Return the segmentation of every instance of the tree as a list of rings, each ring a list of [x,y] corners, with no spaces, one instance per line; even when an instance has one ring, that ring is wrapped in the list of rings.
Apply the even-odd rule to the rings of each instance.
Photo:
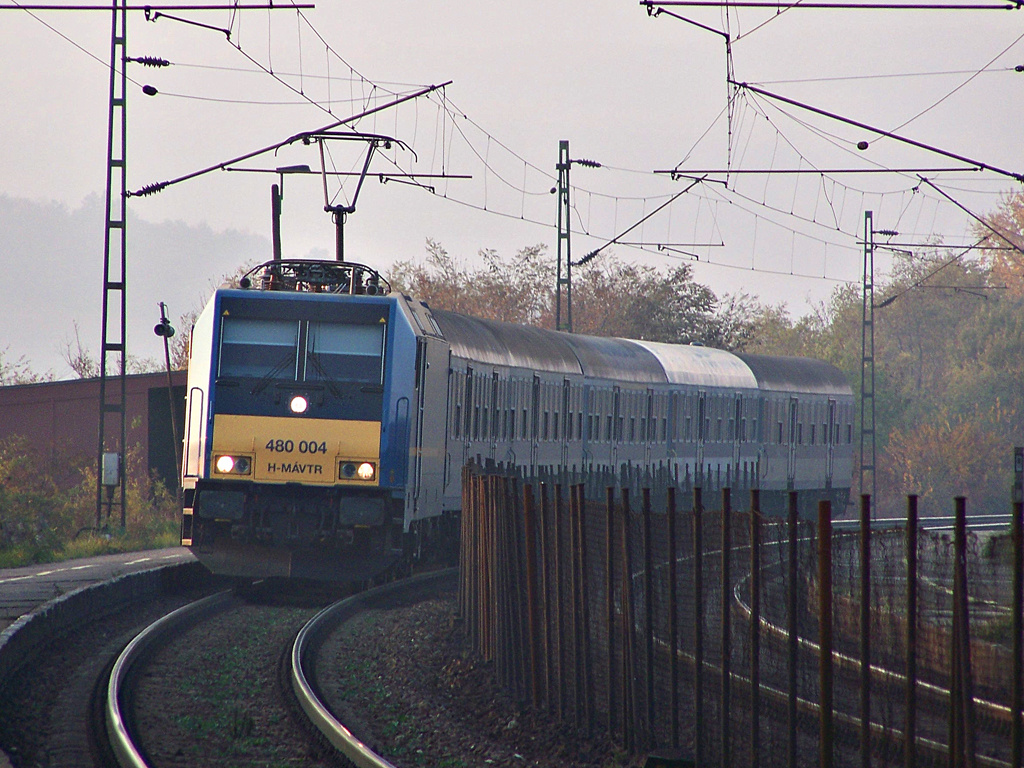
[[[529,246],[521,249],[511,261],[503,261],[495,250],[485,249],[478,252],[482,267],[473,271],[459,263],[436,241],[428,239],[426,245],[427,255],[425,265],[408,260],[394,264],[389,277],[393,288],[422,300],[434,307],[484,318],[524,324],[544,324],[550,314],[553,298],[551,287],[554,282],[553,268],[543,259],[546,249],[544,245]]]
[[[0,386],[5,386],[37,383],[52,380],[52,374],[39,374],[33,371],[25,355],[13,360],[9,359],[9,347],[0,350]]]
[[[753,299],[742,294],[719,302],[712,290],[694,282],[688,264],[663,272],[651,267],[628,264],[606,253],[599,260],[575,269],[573,287],[573,326],[576,333],[678,343],[696,342],[729,348],[737,347],[749,340],[757,308]],[[395,264],[389,277],[395,289],[425,301],[433,307],[489,319],[553,328],[555,324],[555,270],[543,244],[520,249],[512,260],[504,260],[492,248],[478,251],[479,267],[474,269],[457,262],[438,242],[427,239],[425,264],[406,260]]]
[[[74,373],[80,378],[95,378],[100,376],[100,362],[81,341],[78,325],[75,321],[74,326],[75,337],[74,346],[69,339],[65,339],[64,348],[62,355],[65,361]],[[161,370],[163,366],[153,359],[127,355],[125,359],[125,369],[127,374],[136,374],[153,372]],[[118,372],[108,370],[108,375],[114,375]]]
[[[663,274],[652,267],[627,264],[608,254],[577,271],[573,286],[574,328],[576,332],[599,336],[611,336],[672,343],[696,342],[714,344],[722,334],[714,316],[717,300],[713,291],[692,281],[692,268],[684,264]]]
[[[974,226],[974,232],[982,240],[981,247],[990,249],[987,257],[995,282],[1004,282],[1011,296],[1024,296],[1024,192],[1018,191],[1004,197],[995,212],[982,217],[980,222]]]

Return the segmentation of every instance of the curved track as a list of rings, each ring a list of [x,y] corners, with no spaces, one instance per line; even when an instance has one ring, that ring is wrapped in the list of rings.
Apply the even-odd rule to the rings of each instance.
[[[438,583],[456,579],[457,569],[449,569],[395,582],[341,600],[320,611],[297,634],[290,650],[289,682],[300,709],[308,720],[311,728],[341,756],[360,768],[395,768],[392,764],[369,748],[331,712],[318,691],[314,669],[316,654],[326,637],[342,623],[362,611],[395,601],[433,593]],[[189,604],[157,620],[134,638],[114,662],[106,688],[104,717],[110,748],[121,768],[147,768],[151,766],[135,734],[128,704],[130,681],[149,651],[171,635],[229,605],[233,598],[232,591],[228,590]]]
[[[407,598],[419,593],[429,594],[435,590],[437,584],[457,578],[458,569],[453,568],[401,580],[342,600],[317,613],[297,635],[291,651],[291,680],[292,688],[300,706],[312,724],[333,747],[358,768],[395,768],[385,758],[375,753],[333,715],[318,692],[312,666],[316,652],[329,632],[360,611],[400,598]]]
[[[225,604],[232,596],[231,590],[226,590],[186,605],[159,619],[136,636],[115,661],[106,688],[106,701],[104,713],[109,743],[121,768],[149,768],[147,763],[132,733],[131,722],[123,707],[126,684],[135,664],[148,649],[172,632]]]

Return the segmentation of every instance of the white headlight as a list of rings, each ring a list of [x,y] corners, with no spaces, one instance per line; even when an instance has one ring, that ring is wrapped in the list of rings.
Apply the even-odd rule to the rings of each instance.
[[[357,470],[358,477],[363,480],[368,481],[373,479],[375,475],[375,468],[373,464],[365,461],[364,463],[360,464]]]
[[[219,456],[216,461],[216,467],[217,471],[224,474],[229,473],[233,470],[235,462],[233,457],[226,455]]]
[[[290,410],[294,413],[298,414],[305,413],[308,408],[308,401],[304,396],[296,395],[290,400]]]

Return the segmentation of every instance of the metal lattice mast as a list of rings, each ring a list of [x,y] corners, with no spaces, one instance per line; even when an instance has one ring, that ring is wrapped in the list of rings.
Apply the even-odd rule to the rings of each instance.
[[[559,145],[559,160],[557,165],[558,177],[557,191],[558,205],[557,273],[556,278],[556,330],[573,331],[572,317],[571,246],[570,229],[570,196],[569,173],[571,165],[567,140],[560,140]],[[565,290],[566,320],[564,326],[562,320],[562,299],[563,285]]]
[[[117,0],[112,1],[112,13],[108,129],[108,138],[101,348],[99,362],[100,407],[96,499],[97,527],[100,527],[104,488],[107,488],[108,517],[114,502],[119,506],[122,529],[125,525],[126,393],[126,149],[127,128],[126,117],[126,32],[127,6]],[[108,372],[111,366],[117,371],[116,382]],[[104,454],[112,454],[117,457],[104,460]]]
[[[874,299],[874,244],[873,211],[865,211],[862,311],[862,355],[860,405],[861,417],[860,444],[860,494],[870,493],[877,509],[875,410]],[[870,486],[866,478],[870,472]]]

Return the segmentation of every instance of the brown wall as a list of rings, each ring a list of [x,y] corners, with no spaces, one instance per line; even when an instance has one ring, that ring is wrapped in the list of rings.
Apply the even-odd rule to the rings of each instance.
[[[19,434],[27,439],[32,448],[44,456],[65,455],[95,457],[98,449],[99,407],[99,380],[94,378],[34,384],[0,387],[0,441]],[[166,372],[126,376],[126,407],[129,447],[138,445],[150,468],[161,463],[161,456],[174,450],[167,414],[170,410],[166,392],[167,386]],[[185,371],[174,371],[172,376],[179,419],[184,406],[176,400],[183,399],[186,377]],[[150,402],[157,399],[163,408],[153,431],[150,427]],[[116,429],[117,417],[108,417],[107,430]],[[120,386],[115,378],[108,380],[107,388]],[[151,446],[151,431],[156,444]]]

